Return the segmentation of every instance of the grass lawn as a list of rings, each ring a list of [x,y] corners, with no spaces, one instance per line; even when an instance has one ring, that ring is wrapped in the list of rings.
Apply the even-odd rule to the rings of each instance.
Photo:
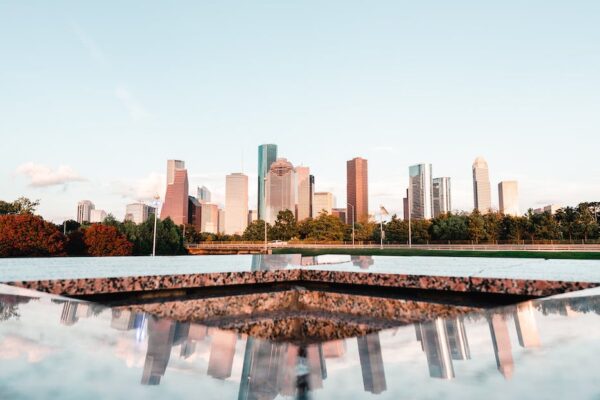
[[[570,252],[566,251],[562,252],[536,251],[482,251],[460,250],[433,250],[411,249],[351,249],[341,248],[319,249],[295,248],[274,248],[272,254],[301,254],[304,256],[314,256],[328,254],[362,255],[387,256],[425,256],[448,257],[473,257],[496,258],[531,258],[554,259],[571,259],[594,260],[600,260],[600,252]]]

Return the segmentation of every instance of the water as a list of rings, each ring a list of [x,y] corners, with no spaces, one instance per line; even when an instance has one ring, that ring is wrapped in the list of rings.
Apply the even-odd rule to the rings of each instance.
[[[467,276],[497,278],[535,279],[593,282],[600,282],[600,260],[559,260],[525,259],[427,257],[338,256],[334,255],[304,258],[299,255],[240,255],[238,256],[204,256],[81,258],[34,258],[0,259],[0,282],[53,279],[135,276],[247,271],[283,268],[305,268],[367,272],[445,276]]]

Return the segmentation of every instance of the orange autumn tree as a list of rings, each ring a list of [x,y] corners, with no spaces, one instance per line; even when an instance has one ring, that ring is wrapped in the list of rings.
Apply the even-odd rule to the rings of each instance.
[[[91,256],[128,256],[132,254],[133,244],[127,240],[125,236],[119,233],[116,227],[99,224],[95,224],[84,230],[84,239],[83,240],[87,250],[87,254]]]
[[[0,215],[0,257],[26,257],[57,256],[64,255],[65,239],[62,233],[52,224],[43,220],[41,217],[28,213],[20,214]]]

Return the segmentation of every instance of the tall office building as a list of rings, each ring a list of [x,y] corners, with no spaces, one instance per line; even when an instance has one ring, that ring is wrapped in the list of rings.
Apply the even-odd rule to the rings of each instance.
[[[314,217],[316,218],[324,211],[331,216],[334,206],[335,206],[333,193],[329,192],[315,192],[314,195],[313,210],[314,208]]]
[[[106,211],[98,209],[94,209],[90,211],[90,223],[102,223],[107,216],[107,215]]]
[[[187,223],[193,226],[199,231],[201,231],[202,204],[196,197],[192,196],[188,196],[188,218]]]
[[[419,165],[414,165],[409,168],[409,198],[410,214],[411,218],[416,220],[431,219],[433,215],[432,180],[432,164],[417,164]]]
[[[347,219],[347,217],[346,212],[347,212],[346,208],[332,208],[331,215],[335,216],[339,218],[341,222],[346,223]]]
[[[502,214],[515,216],[519,216],[520,212],[519,211],[518,181],[503,181],[498,184],[499,204],[499,209]]]
[[[167,165],[167,188],[164,202],[160,216],[163,221],[167,217],[171,218],[176,225],[182,225],[187,223],[188,217],[188,194],[189,190],[187,170],[185,168],[185,162],[178,160],[168,160]]]
[[[219,208],[218,211],[218,218],[217,233],[222,234],[225,232],[226,216],[227,215],[225,210]]]
[[[299,166],[296,167],[297,189],[297,220],[301,221],[306,219],[312,217],[312,211],[314,191],[314,177],[310,173],[309,167]]]
[[[156,209],[143,203],[131,203],[126,206],[125,220],[140,224],[146,221],[150,216],[155,214]]]
[[[452,208],[451,201],[451,178],[447,177],[434,178],[433,181],[432,193],[433,199],[433,216],[437,217],[442,214],[446,214],[451,212]]]
[[[270,168],[277,158],[277,145],[273,144],[263,144],[258,147],[258,190],[257,195],[258,201],[257,205],[258,215],[258,219],[265,220],[267,216],[266,195],[266,191],[265,180],[270,170]]]
[[[226,215],[225,228],[224,233],[230,235],[240,235],[244,233],[248,223],[248,176],[241,173],[234,173],[226,176],[226,189],[225,209]]]
[[[257,210],[249,210],[248,215],[248,225],[252,224],[252,223],[258,219],[258,215]]]
[[[218,205],[210,203],[201,204],[200,229],[201,232],[214,234],[218,233],[219,227],[219,210]]]
[[[488,165],[483,157],[478,157],[473,164],[472,168],[473,176],[474,200],[474,209],[478,209],[481,214],[488,214],[491,208],[491,188]]]
[[[349,204],[347,214],[350,222],[352,219],[353,214],[356,222],[364,222],[368,221],[368,211],[369,207],[368,200],[368,160],[358,157],[351,160],[347,161],[347,203]]]
[[[278,158],[272,165],[267,175],[266,200],[267,210],[266,214],[267,222],[271,224],[275,222],[280,211],[290,210],[294,215],[296,206],[296,193],[297,187],[294,167],[286,158]]]
[[[77,210],[77,222],[81,224],[84,223],[89,223],[91,219],[91,210],[95,209],[94,205],[91,201],[87,200],[83,200],[78,203]]]
[[[205,186],[202,186],[197,188],[197,198],[199,202],[203,203],[207,202],[210,203],[211,201],[211,193],[209,189]]]

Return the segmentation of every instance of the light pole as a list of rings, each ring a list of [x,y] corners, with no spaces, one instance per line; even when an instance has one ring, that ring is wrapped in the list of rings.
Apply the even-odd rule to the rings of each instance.
[[[156,248],[157,230],[157,217],[160,197],[157,194],[154,198],[154,203],[153,201],[154,209],[154,218],[153,239],[153,243],[152,256],[154,257],[156,252]]]
[[[266,199],[267,201],[266,194],[266,183],[267,179],[266,175],[263,179],[263,183],[264,205],[264,213],[263,217],[264,227],[264,239],[265,247],[264,251],[266,256],[268,253],[268,242],[267,229],[267,225],[266,216],[267,210]]]
[[[408,234],[409,248],[412,248],[412,244],[411,217],[411,213],[412,193],[412,189],[411,182],[409,182],[408,195]]]
[[[355,245],[355,222],[354,207],[352,204],[348,203],[346,204],[352,208],[352,246],[354,249]]]

